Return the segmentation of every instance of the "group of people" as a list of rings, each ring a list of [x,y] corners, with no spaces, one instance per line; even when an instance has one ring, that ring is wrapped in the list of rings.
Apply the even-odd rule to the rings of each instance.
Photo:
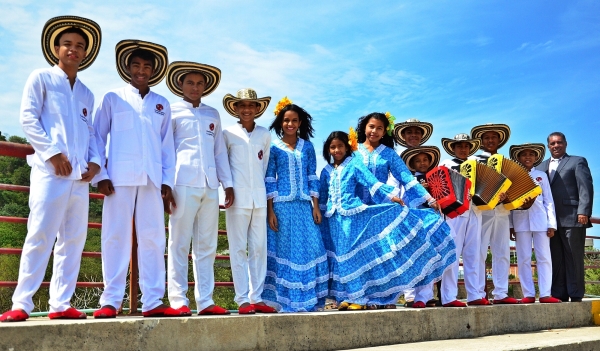
[[[54,266],[50,289],[50,319],[79,319],[87,316],[71,306],[87,230],[89,182],[105,195],[101,237],[104,289],[94,318],[114,318],[122,304],[131,249],[131,234],[134,218],[137,240],[143,317],[192,315],[188,298],[188,256],[191,246],[197,310],[199,315],[218,315],[230,313],[212,300],[219,210],[218,186],[224,187],[227,231],[236,302],[241,314],[314,311],[324,308],[326,298],[335,299],[339,311],[394,307],[402,293],[415,309],[433,305],[433,284],[440,281],[441,305],[448,307],[467,306],[457,299],[459,257],[463,260],[468,306],[487,305],[484,267],[489,243],[493,252],[494,304],[536,302],[530,266],[532,240],[535,246],[541,302],[580,301],[583,296],[583,245],[591,211],[593,194],[591,177],[585,158],[566,155],[566,138],[555,132],[547,140],[553,158],[536,170],[544,156],[544,144],[512,145],[509,155],[525,166],[544,193],[528,202],[529,209],[480,211],[474,206],[454,219],[444,217],[423,176],[439,164],[454,170],[482,147],[478,160],[485,161],[508,141],[510,129],[504,124],[481,125],[466,134],[442,139],[443,148],[454,158],[441,162],[438,147],[422,145],[431,137],[433,125],[415,120],[399,123],[388,113],[372,113],[360,118],[356,130],[331,132],[321,150],[327,166],[317,175],[311,114],[285,97],[277,103],[269,130],[255,124],[255,119],[263,115],[272,99],[247,88],[223,97],[223,107],[238,123],[222,130],[219,112],[200,101],[220,83],[221,71],[210,65],[183,61],[169,62],[165,46],[138,40],[123,40],[116,45],[117,71],[128,85],[105,93],[92,118],[95,97],[76,75],[94,61],[100,48],[101,29],[93,20],[63,15],[47,21],[41,38],[44,55],[53,67],[34,71],[26,82],[19,119],[35,153],[27,159],[32,166],[28,228],[11,309],[0,316],[2,322],[26,320],[33,309],[32,296],[40,287],[53,246]],[[525,299],[518,301],[508,296],[509,237],[515,235]],[[172,104],[150,89],[165,77],[170,91],[182,99]],[[169,213],[169,237],[165,240],[163,212]],[[164,293],[167,275],[169,306],[162,304]],[[394,149],[395,143],[407,148],[400,156]],[[165,247],[169,253],[165,268]]]

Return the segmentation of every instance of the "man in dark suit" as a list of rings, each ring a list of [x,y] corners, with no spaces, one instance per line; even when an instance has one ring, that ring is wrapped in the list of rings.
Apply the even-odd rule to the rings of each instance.
[[[540,164],[538,169],[544,171],[548,174],[554,202],[558,227],[555,236],[550,239],[553,275],[551,295],[564,301],[580,302],[584,295],[585,290],[584,277],[584,259],[586,228],[591,227],[590,218],[592,213],[593,195],[593,182],[589,167],[585,158],[566,154],[567,141],[565,135],[560,132],[554,132],[548,136],[547,141],[551,157]]]

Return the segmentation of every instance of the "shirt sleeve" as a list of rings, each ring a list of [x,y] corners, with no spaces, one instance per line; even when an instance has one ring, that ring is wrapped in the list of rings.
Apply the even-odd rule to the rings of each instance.
[[[268,162],[267,170],[265,176],[265,184],[267,195],[267,199],[271,199],[278,196],[277,187],[277,180],[276,159],[277,155],[276,152],[271,152]],[[274,146],[270,146],[271,150]]]
[[[96,133],[92,123],[91,118],[87,119],[87,123],[89,134],[88,158],[88,163],[94,163],[101,166],[101,159],[98,151],[98,147],[96,137]],[[90,104],[91,109],[93,109],[94,103],[94,99],[92,96]]]
[[[319,207],[321,211],[327,211],[327,203],[329,195],[329,188],[330,174],[326,166],[321,172],[320,176],[319,187]]]
[[[412,174],[403,161],[395,152],[392,152],[390,173],[391,172],[392,174],[404,188],[403,198],[409,201],[405,204],[412,208],[414,208],[429,200],[431,196]]]
[[[228,188],[233,187],[233,182],[228,156],[227,149],[223,135],[221,123],[220,118],[217,113],[219,120],[215,129],[215,135],[214,156],[217,170],[217,174],[218,178],[222,185],[224,189]]]
[[[319,198],[319,178],[316,174],[316,156],[314,148],[312,144],[308,144],[311,146],[307,150],[307,160],[308,164],[307,165],[308,183],[309,193],[311,197]]]
[[[592,208],[594,195],[593,192],[593,182],[590,170],[586,158],[580,157],[575,170],[575,175],[577,183],[578,191],[579,203],[577,213],[579,215],[592,216]]]
[[[107,159],[106,152],[106,147],[111,126],[111,122],[112,118],[110,104],[110,95],[106,94],[96,110],[93,125],[95,132],[95,137],[100,163],[100,171],[92,180],[92,186],[96,187],[99,182],[103,180],[109,179],[108,172],[106,168],[106,163]]]
[[[548,228],[557,229],[557,223],[554,204],[548,177],[543,171],[539,173],[542,180],[541,185],[542,189],[542,193],[541,195],[543,200],[543,204],[546,211],[547,218],[548,224]]]
[[[270,153],[271,137],[270,133],[266,132],[265,135],[263,147],[264,153],[262,162],[263,166],[263,175],[266,175],[267,170],[270,157]]]
[[[174,139],[172,125],[172,118],[170,106],[167,101],[164,111],[165,113],[161,128],[161,138],[162,142],[161,145],[162,167],[162,184],[168,186],[173,190],[174,184],[176,162],[176,158],[174,146]]]
[[[354,161],[353,164],[357,182],[369,189],[372,200],[376,203],[380,203],[391,202],[391,199],[398,196],[400,189],[378,181],[376,177],[366,168],[362,162],[358,161]]]

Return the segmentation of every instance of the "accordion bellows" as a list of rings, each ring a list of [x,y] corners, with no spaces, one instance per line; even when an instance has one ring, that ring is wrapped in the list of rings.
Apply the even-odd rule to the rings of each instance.
[[[506,198],[503,203],[505,209],[510,210],[520,208],[528,198],[534,198],[541,194],[542,190],[540,186],[534,182],[529,173],[521,164],[511,159],[506,158],[499,154],[495,154],[488,159],[488,165],[492,167],[497,171],[506,176],[513,183],[506,192]]]
[[[426,178],[430,193],[436,200],[440,206],[443,213],[450,218],[454,218],[462,214],[469,209],[469,193],[471,186],[471,181],[456,171],[450,170],[444,166],[440,166],[434,168],[427,173]]]
[[[499,194],[507,191],[512,183],[507,177],[497,171],[492,167],[474,160],[467,160],[460,165],[460,173],[471,181],[471,193],[473,203],[482,211],[494,209],[499,201]]]

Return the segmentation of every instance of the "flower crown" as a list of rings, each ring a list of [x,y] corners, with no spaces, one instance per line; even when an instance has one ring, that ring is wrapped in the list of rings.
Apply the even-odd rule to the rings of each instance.
[[[286,96],[279,100],[274,111],[275,116],[277,116],[282,109],[288,105],[292,104],[292,101]]]
[[[387,134],[390,136],[392,136],[392,132],[394,128],[394,123],[396,119],[390,112],[386,112],[385,115],[389,122],[389,124],[387,128]]]
[[[358,138],[357,133],[353,127],[351,127],[350,126],[348,135],[349,137],[349,143],[351,147],[352,151],[356,151],[358,148]]]

